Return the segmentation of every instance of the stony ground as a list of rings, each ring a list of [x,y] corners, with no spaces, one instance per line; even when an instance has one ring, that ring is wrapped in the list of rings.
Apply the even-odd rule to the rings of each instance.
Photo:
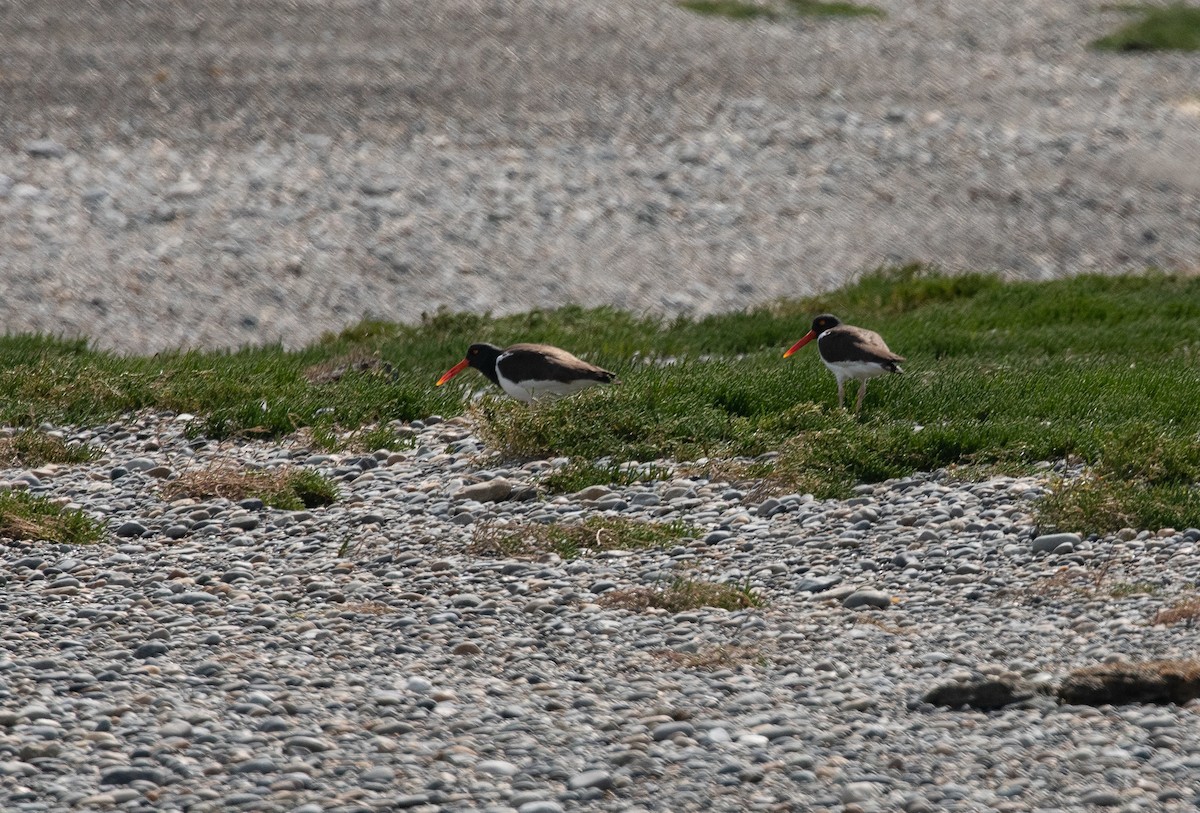
[[[1072,668],[1105,662],[1196,654],[1195,629],[1151,624],[1156,612],[1195,590],[1199,530],[1130,531],[1102,540],[1048,539],[1034,527],[1033,506],[1051,475],[957,484],[938,473],[861,487],[851,500],[821,502],[803,494],[764,498],[680,466],[661,482],[554,497],[527,494],[556,460],[500,468],[462,420],[413,422],[411,449],[370,454],[321,454],[297,444],[213,442],[187,437],[185,416],[151,416],[65,435],[105,450],[96,463],[0,472],[4,484],[37,492],[104,519],[111,537],[95,547],[0,543],[0,808],[6,811],[445,811],[875,811],[1192,810],[1200,799],[1200,739],[1195,706],[1066,706],[1044,696],[989,714],[930,707],[921,696],[944,682],[994,675],[1051,685]],[[671,548],[526,559],[488,555],[471,546],[478,527],[500,523],[568,523],[596,515],[685,524],[695,530]],[[165,500],[161,487],[182,473],[217,464],[310,467],[339,481],[342,499],[330,507],[290,513],[222,500]],[[635,612],[606,605],[604,595],[684,578],[748,585],[763,605],[742,611]]]
[[[440,0],[238,0],[90,3],[83,12],[77,0],[0,0],[0,326],[83,336],[125,351],[276,341],[299,345],[369,313],[405,321],[438,307],[503,312],[575,302],[671,313],[709,313],[827,289],[876,264],[912,259],[1033,278],[1158,267],[1195,269],[1200,250],[1200,63],[1191,55],[1118,55],[1093,52],[1085,44],[1128,19],[1107,0],[878,0],[888,18],[743,24],[692,14],[664,0]]]

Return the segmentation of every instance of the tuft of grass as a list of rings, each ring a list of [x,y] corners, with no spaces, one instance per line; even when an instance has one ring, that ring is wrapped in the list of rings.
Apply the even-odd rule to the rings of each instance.
[[[209,499],[216,497],[237,501],[253,498],[260,499],[267,506],[285,510],[299,510],[332,504],[338,497],[338,489],[333,482],[316,472],[308,469],[282,468],[269,471],[246,470],[228,466],[217,466],[185,473],[163,487],[163,496],[168,499],[190,498]]]
[[[1192,628],[1200,617],[1200,597],[1194,596],[1177,601],[1168,607],[1158,611],[1155,615],[1152,622],[1153,625],[1171,625],[1183,622],[1188,628]]]
[[[845,1],[823,2],[819,0],[785,0],[784,11],[772,6],[743,2],[739,0],[678,0],[677,5],[688,10],[705,15],[720,16],[738,20],[756,19],[777,20],[788,14],[802,16],[831,17],[858,17],[863,16],[886,17],[885,12],[877,7],[860,5]]]
[[[1083,476],[1073,480],[1062,480],[1039,504],[1039,523],[1087,534],[1111,533],[1124,527],[1153,528],[1198,526],[1200,520],[1200,448],[1197,436],[1141,424],[1103,433],[1098,460]]]
[[[1111,586],[1108,593],[1115,598],[1121,598],[1136,595],[1156,595],[1162,593],[1162,586],[1151,582],[1138,581],[1136,582],[1119,582]]]
[[[327,452],[343,452],[347,451],[372,452],[382,449],[393,451],[413,448],[416,443],[415,434],[410,430],[401,430],[391,424],[384,424],[346,431],[336,427],[325,426],[302,429],[300,433],[315,447]]]
[[[16,432],[8,437],[0,437],[0,467],[24,467],[33,468],[48,464],[65,464],[89,462],[102,456],[100,450],[85,444],[67,444],[60,438],[33,429],[24,429]]]
[[[601,595],[599,603],[605,606],[641,612],[653,607],[675,614],[708,606],[732,611],[763,606],[764,602],[751,588],[748,583],[732,584],[705,582],[684,578],[678,578],[663,588],[635,588],[611,591]]]
[[[739,0],[679,0],[678,5],[683,8],[700,14],[725,17],[739,20],[754,19],[758,18],[772,20],[778,18],[779,14],[773,9],[764,6],[743,2]]]
[[[1146,5],[1123,7],[1124,10],[1140,14],[1141,18],[1124,26],[1114,33],[1096,40],[1091,45],[1097,49],[1124,52],[1142,52],[1168,50],[1200,51],[1200,7],[1175,3],[1166,7]]]
[[[873,6],[866,6],[848,2],[822,2],[818,0],[787,0],[787,5],[794,13],[804,16],[832,16],[851,17],[870,16],[883,18],[887,16],[883,10]]]
[[[541,485],[552,493],[573,493],[594,485],[630,486],[639,483],[665,480],[671,476],[671,471],[663,466],[632,466],[615,463],[602,464],[578,458],[574,458],[566,465],[554,470],[541,479]]]
[[[697,530],[681,522],[655,523],[628,519],[593,516],[579,524],[563,525],[479,523],[475,528],[469,550],[472,554],[510,558],[535,557],[547,553],[554,553],[566,560],[574,559],[587,552],[610,550],[640,550],[668,547],[682,539],[695,537]]]
[[[46,498],[19,491],[0,492],[0,537],[16,540],[39,541],[75,545],[94,544],[106,537],[104,525],[80,511],[66,508]]]

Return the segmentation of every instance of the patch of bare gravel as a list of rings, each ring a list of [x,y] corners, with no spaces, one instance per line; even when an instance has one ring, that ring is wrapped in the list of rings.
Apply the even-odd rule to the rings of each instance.
[[[1190,55],[1102,55],[1084,47],[1123,19],[1100,2],[882,2],[888,19],[736,23],[645,0],[400,3],[377,0],[95,4],[84,15],[68,0],[0,3],[0,257],[0,319],[7,330],[84,334],[123,352],[281,340],[296,346],[367,314],[408,321],[435,307],[503,312],[575,302],[671,313],[706,313],[827,289],[881,262],[915,259],[1030,278],[1160,267],[1195,270],[1200,254],[1200,62]]]

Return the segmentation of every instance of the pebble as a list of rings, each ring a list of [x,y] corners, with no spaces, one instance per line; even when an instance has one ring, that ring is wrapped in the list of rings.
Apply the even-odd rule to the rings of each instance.
[[[1039,690],[1077,666],[1134,659],[1192,657],[1191,639],[1174,626],[1148,624],[1156,611],[1188,596],[1200,573],[1184,534],[1113,536],[1072,543],[1085,562],[1048,562],[1029,543],[1037,519],[1025,495],[1045,487],[1038,476],[960,483],[939,472],[868,485],[847,502],[779,497],[781,509],[744,504],[746,490],[677,468],[661,481],[527,501],[456,499],[464,480],[532,488],[550,461],[503,465],[484,457],[462,466],[410,456],[367,470],[358,455],[331,453],[308,465],[325,474],[350,467],[373,477],[345,482],[335,505],[296,513],[214,499],[169,503],[147,471],[187,456],[187,467],[310,460],[300,439],[194,445],[187,422],[148,413],[84,431],[105,453],[98,462],[60,467],[42,480],[43,493],[105,518],[110,537],[77,550],[37,542],[0,545],[5,596],[0,605],[0,687],[23,699],[0,711],[5,750],[0,809],[25,810],[31,797],[95,808],[142,804],[148,792],[158,809],[612,809],[860,809],[1041,809],[1167,802],[1195,768],[1200,741],[1185,709],[1165,705],[1095,708],[1059,704]],[[669,548],[537,557],[484,556],[470,547],[477,522],[580,521],[619,501],[626,519],[689,524],[697,534]],[[656,589],[680,575],[748,586],[764,603],[744,609],[631,610],[608,603],[630,589]],[[469,425],[450,421],[412,427],[415,448],[477,441]],[[1111,596],[1110,585],[1144,583],[1157,591]],[[131,469],[112,481],[113,460]]]
[[[28,154],[34,157],[41,158],[62,158],[66,156],[67,150],[65,146],[51,139],[39,139],[25,143],[25,149]]]
[[[861,589],[852,593],[843,600],[843,606],[847,608],[853,608],[867,606],[886,609],[891,606],[892,600],[891,596],[884,592],[870,589]]]
[[[886,20],[802,22],[792,16],[743,26],[674,8],[647,17],[622,5],[596,7],[593,20],[547,12],[541,3],[517,4],[464,40],[464,21],[450,14],[350,18],[328,30],[324,3],[294,3],[282,29],[268,12],[234,3],[161,24],[172,32],[148,41],[131,36],[144,21],[124,3],[96,4],[89,32],[113,47],[77,60],[49,60],[78,46],[79,30],[59,23],[75,6],[55,0],[6,27],[5,88],[6,149],[0,156],[0,245],[6,246],[5,279],[24,295],[0,298],[0,325],[13,334],[89,335],[105,349],[146,353],[203,345],[231,347],[282,340],[298,346],[341,331],[361,314],[415,324],[424,312],[546,309],[576,303],[670,316],[757,307],[785,296],[820,294],[843,283],[848,270],[917,259],[949,269],[994,269],[1015,279],[1045,279],[1086,272],[1187,270],[1200,253],[1200,232],[1189,219],[1200,184],[1185,156],[1197,154],[1194,64],[1156,53],[1137,63],[1144,94],[1130,89],[1129,60],[1097,56],[1086,43],[1122,21],[1105,19],[1049,37],[1080,4],[1049,0],[997,18],[978,4],[960,3],[934,15],[894,3]],[[234,68],[204,61],[245,47],[254,63]],[[377,83],[393,69],[404,75],[404,87],[381,102]],[[755,503],[746,509],[756,519],[777,519],[792,511]],[[222,102],[189,86],[196,64]],[[555,55],[532,67],[512,55],[543,54],[549,42]],[[251,100],[234,92],[239,71],[256,92]],[[805,87],[779,90],[778,76],[805,77]],[[935,64],[928,88],[909,81]],[[114,270],[98,287],[95,268]],[[713,65],[738,64],[731,78]],[[105,76],[105,93],[86,91]]]
[[[1044,534],[1035,538],[1032,543],[1032,549],[1035,553],[1056,552],[1060,547],[1067,546],[1068,550],[1063,552],[1072,552],[1074,548],[1080,544],[1081,540],[1079,534],[1069,533]]]

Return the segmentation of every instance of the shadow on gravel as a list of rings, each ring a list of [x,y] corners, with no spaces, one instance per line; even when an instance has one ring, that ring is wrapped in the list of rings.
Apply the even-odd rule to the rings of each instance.
[[[988,711],[1035,699],[1039,695],[1053,698],[1064,704],[1097,706],[1142,703],[1183,705],[1200,697],[1200,660],[1160,660],[1141,662],[1110,664],[1081,668],[1070,673],[1060,682],[1041,687],[1022,681],[1010,681],[994,678],[982,680],[941,684],[922,696],[923,702],[942,707]]]

